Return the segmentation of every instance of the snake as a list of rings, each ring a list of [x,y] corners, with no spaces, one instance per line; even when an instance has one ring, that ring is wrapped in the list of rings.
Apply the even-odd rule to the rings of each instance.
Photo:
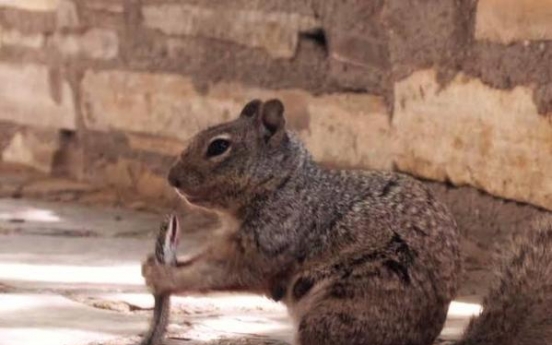
[[[180,227],[178,220],[175,214],[169,214],[161,224],[159,233],[156,240],[154,259],[159,264],[176,266],[177,262],[177,248],[179,239]],[[148,331],[145,335],[140,345],[157,345],[161,343],[165,334],[170,314],[170,293],[158,294],[153,293],[154,301],[153,316],[150,323],[150,327]]]

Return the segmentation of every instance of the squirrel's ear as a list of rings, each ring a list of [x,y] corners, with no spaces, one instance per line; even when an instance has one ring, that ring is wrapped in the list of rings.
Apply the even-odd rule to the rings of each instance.
[[[254,99],[246,104],[240,114],[240,117],[253,117],[258,113],[262,103],[259,99]]]
[[[284,137],[285,132],[285,128],[284,105],[280,100],[276,99],[272,99],[262,104],[261,113],[259,118],[261,126],[263,129],[263,134],[267,142],[276,144],[278,142]]]

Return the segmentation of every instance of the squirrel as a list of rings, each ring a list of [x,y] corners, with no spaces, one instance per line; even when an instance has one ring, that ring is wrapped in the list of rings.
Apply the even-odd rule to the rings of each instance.
[[[285,304],[295,327],[294,345],[431,345],[443,328],[449,306],[456,293],[462,268],[457,224],[447,207],[437,200],[428,188],[410,176],[394,172],[326,169],[317,164],[296,134],[287,129],[283,103],[276,98],[264,102],[256,99],[246,104],[237,119],[202,130],[193,138],[168,173],[168,181],[188,204],[214,211],[226,220],[227,227],[197,255],[172,267],[157,264],[150,257],[142,265],[142,273],[148,286],[157,293],[203,293],[219,291],[251,292],[263,295]],[[500,282],[485,301],[483,314],[471,323],[459,345],[552,344],[552,253],[552,226],[548,225],[542,232],[516,246],[515,255],[505,267]]]

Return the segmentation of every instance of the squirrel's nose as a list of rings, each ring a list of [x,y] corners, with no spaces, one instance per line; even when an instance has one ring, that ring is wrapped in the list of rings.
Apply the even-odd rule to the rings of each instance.
[[[180,188],[181,184],[178,178],[178,174],[175,171],[175,169],[171,169],[168,176],[168,181],[171,186],[175,188]]]

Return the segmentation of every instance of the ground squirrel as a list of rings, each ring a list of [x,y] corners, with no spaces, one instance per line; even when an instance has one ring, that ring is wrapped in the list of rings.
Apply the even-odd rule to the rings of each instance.
[[[213,210],[230,220],[227,230],[220,236],[212,239],[204,252],[174,268],[158,265],[149,260],[144,262],[142,271],[147,283],[154,291],[175,293],[221,291],[245,291],[263,294],[286,305],[296,327],[295,345],[428,345],[434,341],[443,327],[449,305],[456,292],[461,268],[457,226],[451,214],[423,184],[405,175],[389,172],[328,170],[317,165],[298,138],[286,128],[283,104],[278,100],[261,101],[253,100],[246,105],[237,119],[202,131],[193,138],[169,173],[169,182],[190,203]],[[552,246],[552,231],[550,226],[530,243],[526,241],[516,247],[516,255],[507,266],[500,285],[491,292],[482,317],[473,322],[462,344],[552,344],[549,318],[551,298],[543,293],[552,286],[552,256],[545,248]],[[538,272],[543,274],[542,282],[533,281]]]

